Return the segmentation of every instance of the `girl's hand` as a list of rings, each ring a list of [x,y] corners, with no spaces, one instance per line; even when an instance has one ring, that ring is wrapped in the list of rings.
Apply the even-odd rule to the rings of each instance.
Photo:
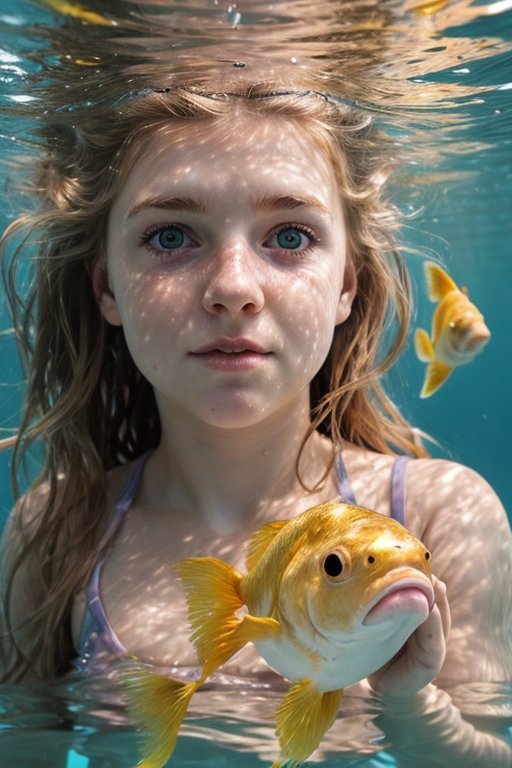
[[[446,640],[448,636],[451,622],[445,584],[433,575],[433,582],[435,598],[435,605],[429,616],[413,633],[396,656],[380,669],[367,678],[372,689],[384,696],[400,699],[411,697],[435,678],[441,669],[446,653]]]

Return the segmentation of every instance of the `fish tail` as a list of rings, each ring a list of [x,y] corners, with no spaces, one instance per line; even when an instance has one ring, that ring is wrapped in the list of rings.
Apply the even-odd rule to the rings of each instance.
[[[202,683],[202,679],[194,682],[186,683],[168,678],[159,674],[148,672],[136,663],[126,668],[122,675],[122,679],[125,685],[125,696],[129,715],[137,722],[144,733],[142,744],[143,759],[136,768],[163,768],[174,750],[181,724],[186,714],[192,695]]]
[[[440,266],[433,262],[426,262],[424,267],[428,290],[429,299],[434,302],[438,302],[449,292],[458,290],[458,286]]]
[[[436,358],[434,348],[431,340],[428,334],[424,329],[419,328],[415,330],[414,341],[414,346],[417,357],[421,362],[428,363],[434,362]]]

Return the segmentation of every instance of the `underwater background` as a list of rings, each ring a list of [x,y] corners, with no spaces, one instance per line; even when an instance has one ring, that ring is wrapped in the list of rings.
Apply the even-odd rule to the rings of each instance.
[[[63,109],[87,108],[87,101],[99,97],[102,79],[109,75],[131,83],[134,92],[148,85],[137,63],[152,58],[158,80],[167,66],[177,80],[185,68],[219,66],[265,57],[276,62],[325,62],[347,82],[347,97],[376,114],[379,127],[401,154],[387,192],[406,217],[400,240],[414,284],[416,312],[407,351],[388,377],[389,391],[406,419],[439,443],[427,446],[434,456],[449,458],[473,468],[492,485],[512,517],[512,0],[488,3],[463,0],[428,2],[240,2],[233,4],[219,0],[184,3],[158,1],[151,4],[91,1],[81,6],[54,1],[38,2],[0,0],[0,226],[2,231],[28,202],[16,192],[30,154],[30,121],[13,113],[17,105],[38,101],[29,88],[32,74],[62,66],[74,66],[88,74],[74,95],[63,94]],[[91,681],[76,680],[66,684],[7,686],[0,697],[0,768],[13,765],[88,768],[131,765],[126,755],[135,755],[134,734],[105,686],[95,689]],[[430,331],[435,305],[428,300],[423,269],[425,258],[439,258],[456,283],[467,288],[471,299],[483,314],[492,337],[484,352],[467,366],[461,366],[430,399],[419,399],[426,368],[416,357],[412,341],[416,326]],[[208,717],[208,707],[188,721],[172,762],[177,765],[234,766],[241,750],[244,767],[259,766],[276,757],[272,723],[249,709],[241,719],[222,709],[227,697],[205,692],[207,704],[214,700],[218,717]],[[13,435],[19,422],[24,385],[4,296],[0,292],[0,438]],[[326,764],[368,766],[396,765],[372,732],[362,738],[367,754],[342,761],[327,749]],[[12,505],[10,474],[11,449],[0,453],[0,532]],[[510,711],[510,691],[499,690],[504,710]],[[269,692],[252,691],[256,701]],[[363,78],[365,65],[371,77]]]

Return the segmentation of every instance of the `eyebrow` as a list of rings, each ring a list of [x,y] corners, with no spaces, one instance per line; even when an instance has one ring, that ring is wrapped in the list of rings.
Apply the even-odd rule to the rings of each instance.
[[[182,211],[205,215],[209,213],[206,203],[200,198],[196,200],[188,197],[149,197],[134,205],[130,210],[125,219],[127,221],[144,210],[154,208],[163,210]],[[331,216],[329,209],[315,197],[300,197],[289,195],[267,196],[251,199],[251,206],[255,212],[260,213],[282,210],[291,210],[305,206],[316,209],[327,215]]]
[[[166,210],[183,211],[200,214],[208,214],[207,205],[200,199],[196,200],[186,197],[175,197],[171,198],[163,197],[151,197],[143,200],[132,207],[124,220],[127,221],[139,213],[147,209],[154,208]]]
[[[314,197],[302,197],[287,195],[281,196],[267,196],[251,200],[252,207],[258,213],[265,212],[269,212],[281,210],[292,210],[304,206],[310,207],[318,210],[330,216],[330,212],[326,206]]]

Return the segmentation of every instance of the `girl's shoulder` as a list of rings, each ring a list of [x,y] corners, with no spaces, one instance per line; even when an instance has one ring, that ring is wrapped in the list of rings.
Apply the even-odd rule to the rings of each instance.
[[[0,547],[4,557],[8,555],[10,560],[19,548],[23,540],[31,535],[35,530],[46,507],[50,491],[50,486],[49,482],[44,482],[28,492],[16,502],[7,519],[2,534]]]
[[[2,542],[9,542],[10,547],[24,537],[33,533],[37,527],[47,506],[50,493],[50,481],[44,481],[31,489],[18,500],[9,514],[2,533]],[[107,513],[120,495],[131,477],[137,460],[121,465],[106,472],[106,488],[108,501],[107,506]]]
[[[497,496],[487,481],[477,472],[466,466],[450,460],[426,458],[428,459],[415,459],[410,462],[407,473],[407,489],[408,497],[411,502],[419,503],[433,514],[442,514],[444,510],[463,510],[468,514],[473,508],[475,512],[493,508],[503,508]]]
[[[409,463],[407,485],[407,507],[409,516],[416,519],[415,532],[436,555],[436,562],[439,568],[452,572],[456,569],[466,572],[469,562],[473,568],[477,562],[490,559],[496,561],[503,553],[509,561],[512,555],[512,541],[510,525],[506,512],[497,495],[487,481],[474,470],[452,461],[440,459],[417,459]]]
[[[477,542],[483,536],[510,537],[510,527],[506,513],[498,497],[490,485],[480,474],[466,466],[447,459],[415,458],[408,462],[404,477],[407,526],[415,536],[424,540],[426,545],[431,546],[429,540],[443,536],[452,541],[458,536]],[[346,455],[348,472],[354,487],[356,498],[364,502],[363,506],[380,510],[389,503],[393,469],[397,457],[347,445]]]

